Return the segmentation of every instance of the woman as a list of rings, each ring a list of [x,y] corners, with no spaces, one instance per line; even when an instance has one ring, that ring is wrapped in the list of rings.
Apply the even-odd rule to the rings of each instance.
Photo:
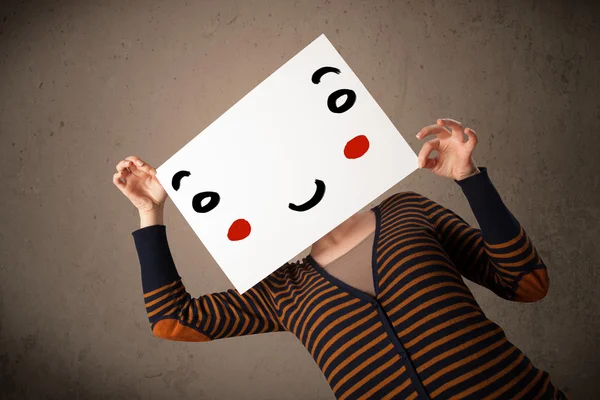
[[[139,257],[146,310],[153,334],[161,338],[180,341],[203,341],[268,332],[290,331],[304,344],[327,379],[337,399],[444,399],[449,398],[562,399],[566,396],[553,385],[548,374],[532,365],[531,361],[507,339],[502,328],[487,318],[463,281],[464,277],[489,289],[504,299],[522,302],[538,301],[546,295],[549,281],[545,265],[523,228],[506,207],[490,180],[485,167],[477,168],[471,156],[478,141],[475,132],[452,119],[441,119],[419,131],[418,138],[437,136],[424,144],[419,154],[419,167],[429,169],[437,175],[453,179],[462,189],[481,228],[476,230],[453,212],[422,195],[411,191],[394,194],[369,210],[354,215],[315,243],[308,256],[299,261],[285,264],[242,295],[234,289],[193,298],[187,293],[171,257],[163,223],[163,208],[167,195],[156,178],[155,169],[133,155],[118,163],[113,182],[140,211],[141,227],[132,233]],[[433,150],[439,151],[436,158],[428,158]]]

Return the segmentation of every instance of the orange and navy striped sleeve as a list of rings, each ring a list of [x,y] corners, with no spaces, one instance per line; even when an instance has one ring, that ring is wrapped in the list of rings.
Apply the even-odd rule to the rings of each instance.
[[[542,299],[547,294],[549,283],[546,265],[525,230],[505,205],[490,179],[486,167],[479,167],[480,173],[456,182],[461,188],[470,205],[474,215],[481,229],[474,228],[454,212],[423,196],[422,206],[429,218],[446,253],[464,277],[489,289],[504,299],[521,302],[532,302]]]
[[[194,298],[188,293],[176,268],[168,244],[165,225],[152,225],[132,232],[140,263],[142,285],[146,310],[152,332],[157,337],[173,341],[202,342],[223,338],[286,330],[278,318],[274,305],[263,280],[241,295],[235,288],[220,292],[207,294]]]

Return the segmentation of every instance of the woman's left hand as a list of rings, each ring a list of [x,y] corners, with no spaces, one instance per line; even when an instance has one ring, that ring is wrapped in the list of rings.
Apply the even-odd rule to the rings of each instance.
[[[425,168],[429,169],[434,173],[440,176],[454,179],[458,181],[476,174],[480,172],[472,158],[472,154],[477,143],[477,137],[475,132],[469,128],[463,129],[463,125],[459,122],[452,119],[437,119],[437,124],[424,127],[417,135],[417,138],[421,139],[431,135],[436,135],[436,138],[425,143],[418,155],[419,168]],[[428,158],[433,150],[437,150],[438,154],[435,158]],[[468,141],[464,141],[464,134],[468,135]]]

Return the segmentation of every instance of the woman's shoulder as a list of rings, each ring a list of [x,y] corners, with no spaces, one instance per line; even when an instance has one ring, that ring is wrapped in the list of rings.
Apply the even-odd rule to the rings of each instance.
[[[384,198],[378,205],[380,209],[385,209],[392,206],[399,204],[401,202],[413,200],[421,200],[426,198],[425,196],[417,192],[413,191],[402,191],[400,192],[394,193]]]
[[[286,285],[287,283],[292,277],[297,275],[299,269],[306,269],[308,261],[306,257],[298,260],[286,262],[267,276],[263,278],[261,282],[267,283],[270,287],[272,283],[276,283],[279,286]]]

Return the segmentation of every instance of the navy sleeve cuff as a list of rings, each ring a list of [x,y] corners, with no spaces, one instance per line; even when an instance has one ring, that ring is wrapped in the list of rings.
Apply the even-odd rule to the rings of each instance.
[[[494,244],[503,243],[515,238],[520,232],[521,227],[519,223],[505,205],[499,194],[488,176],[488,172],[486,167],[479,167],[480,173],[458,181],[454,180],[461,188],[471,207],[472,211],[480,226],[482,237],[487,243]]]
[[[132,232],[136,247],[141,268],[142,285],[144,293],[150,292],[182,278],[178,274],[170,251],[167,239],[165,225],[152,225]]]

